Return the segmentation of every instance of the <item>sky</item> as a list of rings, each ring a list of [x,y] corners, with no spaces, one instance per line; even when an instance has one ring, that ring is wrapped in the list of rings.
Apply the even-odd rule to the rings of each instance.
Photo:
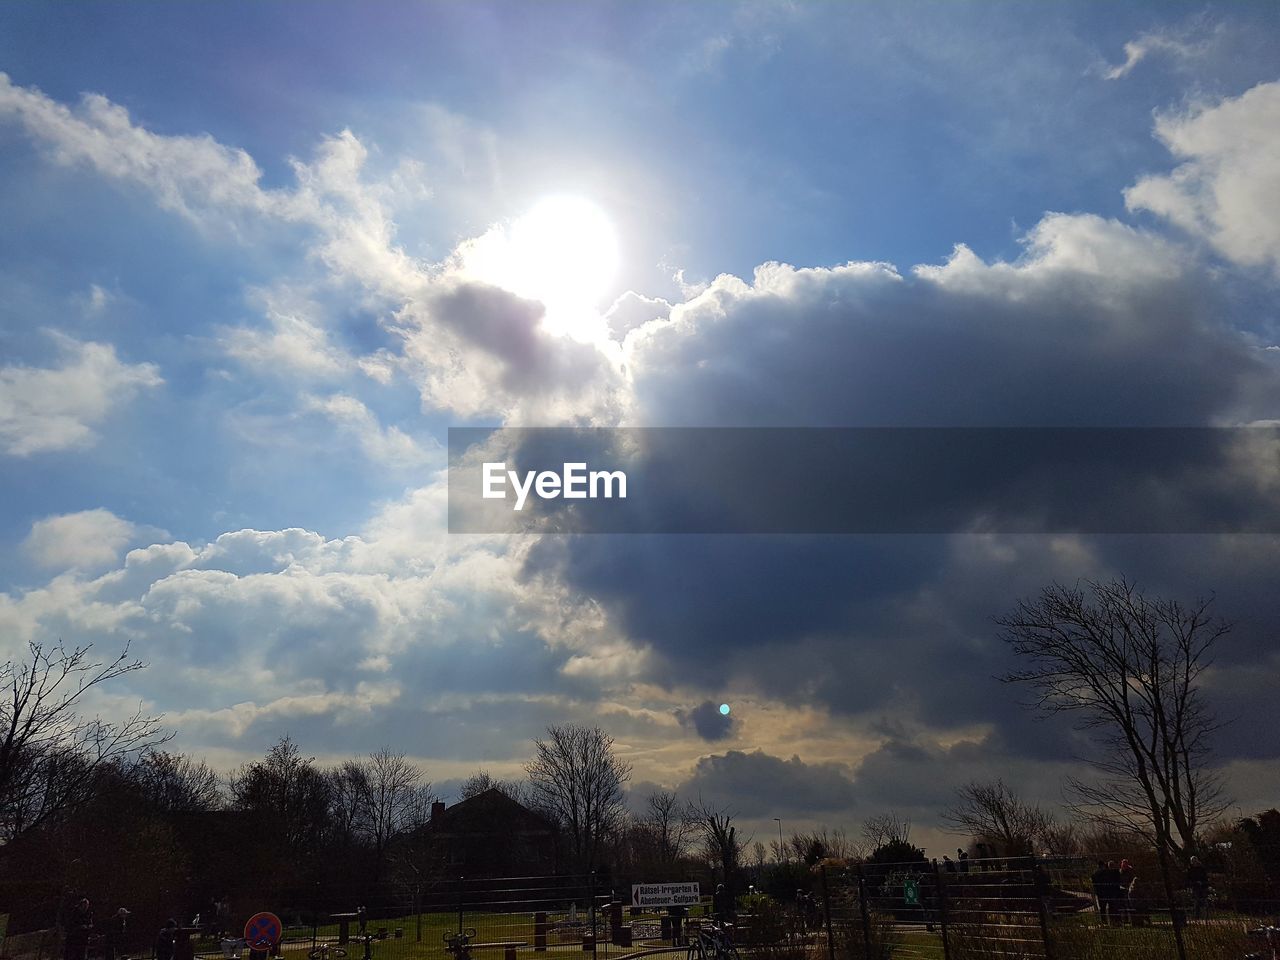
[[[1010,665],[991,620],[1050,582],[1124,575],[1161,597],[1215,596],[1217,612],[1238,622],[1205,684],[1227,725],[1214,750],[1240,814],[1279,803],[1277,537],[1261,535],[615,536],[450,536],[446,529],[446,445],[449,426],[1235,426],[1280,421],[1280,8],[1268,3],[335,3],[3,4],[0,21],[0,648],[13,657],[32,639],[129,649],[149,663],[94,703],[108,717],[144,703],[178,733],[174,744],[229,770],[287,733],[323,761],[388,746],[413,756],[445,796],[474,769],[515,776],[548,723],[598,723],[633,767],[636,797],[657,784],[731,807],[757,839],[818,823],[848,827],[892,809],[939,855],[950,847],[940,815],[964,782],[998,776],[1051,806],[1085,746],[1067,725],[1034,722],[997,676]],[[1280,482],[1266,463],[1250,473],[1264,493]]]

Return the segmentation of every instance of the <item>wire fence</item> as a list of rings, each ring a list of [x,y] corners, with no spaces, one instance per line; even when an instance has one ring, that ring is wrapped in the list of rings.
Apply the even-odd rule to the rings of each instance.
[[[602,883],[594,877],[451,878],[419,883],[376,903],[343,903],[340,893],[290,903],[238,905],[232,915],[179,927],[173,960],[267,960],[268,955],[294,960],[618,960],[663,952],[690,960],[1080,960],[1246,960],[1280,960],[1280,931],[1263,932],[1280,917],[1280,901],[1225,896],[1211,889],[1175,891],[1173,898],[1149,878],[1120,887],[1099,884],[1096,858],[1045,859],[1025,858],[948,863],[824,864],[813,868],[811,890],[788,903],[742,890],[738,899],[711,898],[712,883],[703,882],[699,904],[667,909],[634,907],[629,882]],[[0,956],[13,960],[71,960],[56,929],[5,938]],[[157,956],[154,932],[139,929],[112,943],[95,936],[80,957],[121,960]],[[254,908],[273,911],[282,921],[282,937],[272,949],[255,950],[240,937],[244,922]]]

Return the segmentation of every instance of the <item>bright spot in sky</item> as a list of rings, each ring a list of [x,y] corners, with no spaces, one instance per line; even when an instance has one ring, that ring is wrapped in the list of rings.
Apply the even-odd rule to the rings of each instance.
[[[725,716],[729,715],[731,711],[730,705],[726,703],[722,703],[719,708],[720,713]]]
[[[476,247],[472,266],[481,278],[527,298],[540,301],[546,307],[545,325],[551,332],[585,338],[596,335],[602,328],[599,311],[601,299],[608,293],[620,265],[616,230],[606,214],[593,202],[574,195],[556,195],[543,198],[507,228],[503,237]]]

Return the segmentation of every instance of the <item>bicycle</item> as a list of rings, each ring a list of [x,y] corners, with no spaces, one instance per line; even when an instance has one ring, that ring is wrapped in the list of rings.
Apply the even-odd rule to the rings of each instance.
[[[309,960],[344,960],[348,955],[347,950],[329,943],[322,943],[311,949],[308,953]]]
[[[712,921],[702,925],[690,941],[687,953],[687,960],[742,960],[733,942],[731,925]]]
[[[443,937],[446,951],[453,955],[454,960],[470,960],[470,943],[477,935],[475,928],[467,928],[458,934],[444,932]]]

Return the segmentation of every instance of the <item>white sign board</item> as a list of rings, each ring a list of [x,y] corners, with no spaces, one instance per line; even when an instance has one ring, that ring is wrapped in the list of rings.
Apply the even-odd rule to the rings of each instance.
[[[632,907],[664,907],[697,905],[700,901],[700,891],[698,882],[681,882],[677,883],[639,884],[632,885]]]

